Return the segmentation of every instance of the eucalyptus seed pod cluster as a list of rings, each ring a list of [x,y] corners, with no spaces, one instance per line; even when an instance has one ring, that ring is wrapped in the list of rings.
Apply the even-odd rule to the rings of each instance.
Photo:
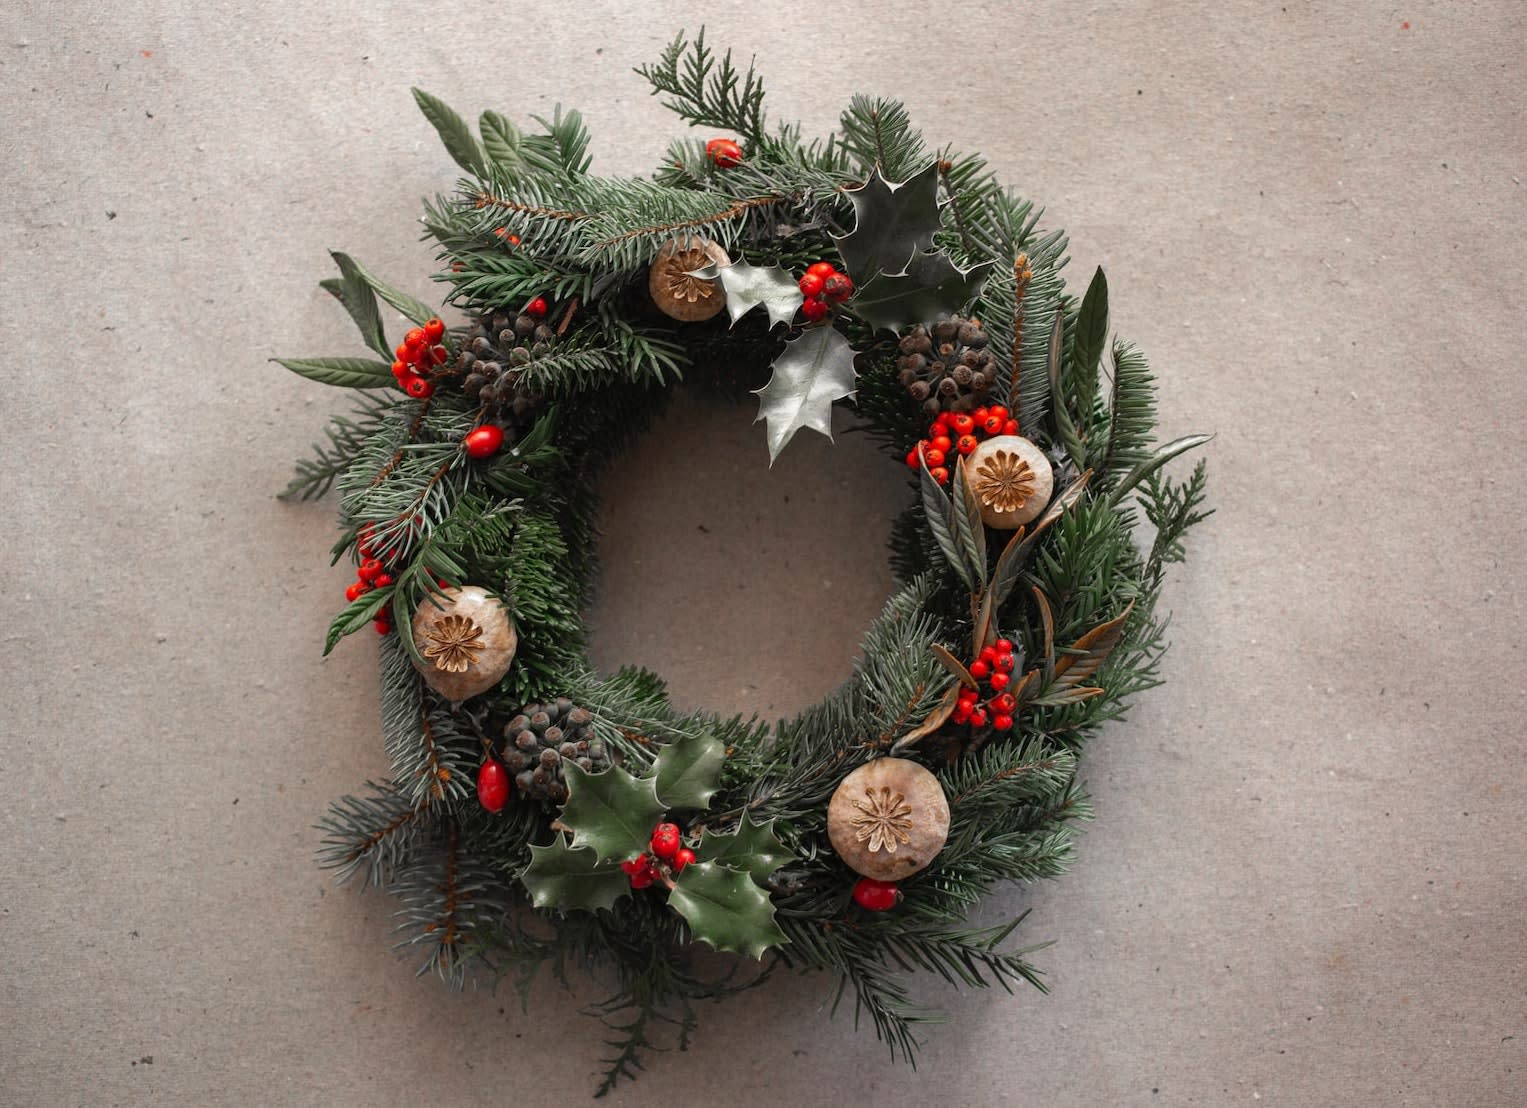
[[[563,767],[569,760],[588,772],[599,772],[611,763],[605,743],[594,736],[592,713],[564,697],[546,704],[528,703],[503,729],[504,764],[515,777],[515,784],[522,794],[552,804],[561,804],[569,798]]]
[[[989,339],[976,320],[951,315],[929,328],[919,324],[900,340],[897,360],[898,380],[931,416],[943,410],[962,412],[972,410],[981,404],[996,382],[997,366],[995,357],[989,349]]]
[[[536,399],[520,385],[520,370],[537,358],[551,352],[556,337],[552,327],[528,314],[516,315],[501,309],[483,314],[463,344],[456,366],[463,375],[462,390],[468,398],[495,407],[515,421],[525,420],[534,414]]]

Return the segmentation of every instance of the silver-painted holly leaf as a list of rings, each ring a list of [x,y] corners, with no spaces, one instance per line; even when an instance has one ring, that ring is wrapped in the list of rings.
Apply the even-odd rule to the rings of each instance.
[[[769,315],[771,327],[780,323],[790,323],[803,301],[796,279],[779,266],[755,267],[742,260],[710,274],[720,280],[726,295],[726,307],[734,324],[747,312],[760,305],[765,307]]]
[[[891,184],[882,175],[878,164],[863,186],[845,192],[855,209],[856,219],[855,229],[847,235],[833,236],[849,275],[861,287],[879,272],[902,273],[916,253],[931,249],[934,235],[941,227],[937,192],[938,188],[937,163],[931,162],[927,167],[904,182]]]
[[[755,421],[766,420],[771,465],[796,431],[804,427],[817,431],[831,438],[831,406],[834,401],[853,395],[855,377],[853,349],[845,338],[830,326],[810,327],[798,338],[787,343],[784,351],[773,364],[773,376],[765,387],[754,392],[760,397],[760,411]]]
[[[920,252],[912,257],[903,272],[880,273],[860,287],[848,306],[859,317],[876,328],[899,332],[915,324],[931,324],[941,318],[958,312],[978,296],[993,263],[984,263],[961,272],[943,250]]]

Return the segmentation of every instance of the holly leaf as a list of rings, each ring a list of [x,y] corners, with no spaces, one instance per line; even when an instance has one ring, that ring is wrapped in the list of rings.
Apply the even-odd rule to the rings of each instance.
[[[563,760],[562,767],[569,795],[559,818],[561,823],[572,832],[574,846],[591,848],[600,862],[625,860],[640,852],[650,838],[653,828],[667,808],[658,797],[651,777],[636,778],[620,767],[612,767],[598,774],[587,773],[570,760]]]
[[[555,908],[561,911],[609,909],[630,889],[629,879],[615,862],[601,862],[593,850],[570,845],[565,835],[559,835],[549,846],[530,846],[532,861],[519,875],[537,908]]]
[[[389,363],[359,358],[337,357],[333,358],[272,359],[291,371],[308,378],[331,386],[367,389],[386,387],[394,382]]]
[[[931,249],[934,235],[941,227],[938,205],[937,162],[930,162],[928,166],[904,182],[893,184],[885,179],[878,164],[863,186],[845,191],[856,212],[855,229],[848,234],[834,238],[849,275],[861,287],[879,272],[902,273],[915,253]]]
[[[749,814],[745,813],[736,831],[729,833],[706,833],[702,839],[696,853],[699,863],[713,863],[747,871],[755,881],[762,883],[781,866],[792,859],[792,855],[775,836],[772,819],[762,824],[753,823]]]
[[[773,364],[773,376],[765,387],[754,391],[760,398],[760,411],[755,421],[766,420],[771,465],[796,431],[804,427],[820,432],[831,439],[831,403],[853,394],[855,377],[852,348],[845,338],[830,326],[808,328],[800,337],[787,343],[784,352]]]
[[[856,315],[876,328],[899,332],[915,324],[930,324],[943,317],[957,313],[978,295],[993,263],[984,263],[963,271],[957,268],[947,254],[941,250],[914,254],[901,272],[880,272],[859,288],[849,305]]]
[[[655,762],[655,788],[658,798],[668,808],[706,808],[719,786],[720,771],[725,759],[725,746],[710,736],[694,735],[663,747]]]
[[[727,309],[733,324],[749,311],[761,305],[767,309],[771,326],[791,322],[804,300],[796,280],[780,266],[757,267],[740,261],[723,268],[708,267],[697,275],[719,279],[725,291]]]
[[[745,872],[716,864],[697,862],[685,867],[670,894],[668,904],[688,921],[693,938],[707,943],[719,951],[732,951],[758,959],[767,948],[789,941],[774,919],[774,908],[767,893]]]

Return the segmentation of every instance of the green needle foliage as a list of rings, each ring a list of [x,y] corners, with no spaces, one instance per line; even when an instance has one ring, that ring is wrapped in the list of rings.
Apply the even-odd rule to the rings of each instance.
[[[711,47],[680,35],[641,75],[685,122],[734,137],[746,153],[741,165],[715,165],[700,138],[677,138],[650,178],[591,176],[589,134],[576,111],[520,123],[488,110],[474,126],[433,95],[415,97],[463,175],[452,192],[426,202],[424,224],[438,251],[444,302],[467,316],[424,369],[433,394],[412,399],[390,388],[387,361],[352,356],[282,360],[295,373],[361,391],[355,413],[335,418],[284,494],[302,500],[339,490],[341,534],[334,557],[381,560],[389,579],[338,612],[327,646],[381,618],[381,725],[392,776],[336,802],[321,823],[323,866],[397,895],[400,945],[454,986],[475,974],[514,978],[524,996],[541,968],[565,982],[574,967],[598,973],[612,990],[593,1010],[609,1030],[600,1095],[641,1070],[646,1052],[689,1041],[698,1003],[755,987],[775,966],[828,971],[835,1008],[848,1007],[901,1059],[914,1060],[924,1027],[943,1018],[912,995],[907,975],[931,972],[960,988],[1043,986],[1030,948],[1008,945],[1017,923],[974,929],[965,919],[996,886],[1062,874],[1090,805],[1077,773],[1085,741],[1160,678],[1166,618],[1156,610],[1167,566],[1184,558],[1186,533],[1206,517],[1204,464],[1179,481],[1164,466],[1204,437],[1156,444],[1156,384],[1143,354],[1108,331],[1108,284],[1099,272],[1081,298],[1065,291],[1066,237],[1040,228],[1041,210],[1000,184],[982,157],[928,146],[898,102],[853,97],[834,135],[808,140],[795,125],[768,122],[762,78]],[[706,237],[754,267],[845,263],[835,243],[849,235],[887,283],[914,243],[873,225],[882,218],[912,226],[929,271],[960,276],[915,287],[915,303],[980,320],[999,371],[990,403],[1003,403],[1054,465],[1055,500],[1020,536],[985,529],[957,465],[953,493],[930,473],[912,474],[890,554],[903,584],[867,631],[851,678],[822,703],[779,723],[673,711],[661,679],[637,668],[600,676],[587,662],[584,620],[595,580],[596,486],[601,470],[646,424],[681,376],[736,393],[760,387],[802,324],[771,325],[763,312],[679,324],[653,306],[647,268],[669,240]],[[901,882],[902,903],[881,914],[858,908],[851,894],[857,876],[832,851],[826,830],[827,801],[852,769],[894,751],[936,772],[951,808],[950,838],[929,867]],[[493,690],[456,704],[429,687],[408,626],[453,584],[477,584],[504,599],[519,637],[515,662]],[[928,415],[897,380],[897,339],[848,299],[831,321],[852,349],[856,409],[895,465],[927,434]],[[485,810],[472,779],[486,760],[509,760],[533,704],[582,709],[591,759],[559,771],[573,798],[516,783],[500,811]],[[423,326],[433,309],[337,253],[341,276],[325,281],[376,356],[390,358],[382,302]],[[1012,728],[950,716],[964,664],[998,638],[1014,643]],[[640,831],[661,808],[699,853],[694,868],[637,888],[618,864],[645,849]],[[735,956],[720,979],[702,976],[690,954],[695,940],[763,956]],[[463,440],[485,423],[504,431],[504,446],[487,458],[468,454]],[[620,798],[641,797],[639,819]]]

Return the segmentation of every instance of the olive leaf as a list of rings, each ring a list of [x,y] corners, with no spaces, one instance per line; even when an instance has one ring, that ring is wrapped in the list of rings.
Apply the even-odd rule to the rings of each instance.
[[[850,396],[855,390],[854,352],[847,339],[828,325],[808,328],[800,337],[787,343],[784,351],[773,364],[773,375],[766,386],[753,392],[760,397],[760,411],[755,421],[766,420],[771,465],[798,429],[807,428],[820,432],[831,439],[831,406],[833,401]]]
[[[1079,468],[1085,464],[1085,452],[1077,429],[1070,415],[1060,379],[1062,342],[1064,331],[1064,312],[1057,308],[1052,324],[1047,355],[1047,373],[1051,394],[1051,405],[1059,439]]]
[[[1109,494],[1109,506],[1116,506],[1129,491],[1173,458],[1210,441],[1215,437],[1211,434],[1194,434],[1177,439],[1156,448],[1151,454],[1122,477]]]
[[[331,251],[331,256],[341,271],[341,278],[324,280],[320,284],[340,301],[357,325],[367,346],[390,363],[392,351],[387,342],[374,291],[361,275],[355,262],[346,253]]]
[[[1126,623],[1135,607],[1132,601],[1119,616],[1092,629],[1081,636],[1069,649],[1058,657],[1055,664],[1055,681],[1058,685],[1070,687],[1079,686],[1097,673],[1123,638]]]
[[[271,359],[295,373],[321,383],[339,387],[368,389],[385,387],[393,382],[390,364],[369,359],[342,357],[286,359]]]
[[[731,951],[757,958],[768,948],[789,941],[775,920],[773,906],[768,895],[747,872],[713,863],[695,862],[684,868],[669,896],[668,904],[687,920],[693,938],[707,943],[719,951]]]
[[[573,847],[565,835],[558,835],[550,845],[529,847],[533,859],[519,875],[537,908],[555,908],[562,911],[608,909],[630,890],[629,878],[614,861],[601,861],[594,850],[584,847]]]
[[[927,467],[925,459],[919,454],[921,495],[925,518],[939,548],[947,561],[967,588],[974,589],[975,582],[955,537],[954,509],[951,502]]]
[[[413,88],[412,93],[421,111],[436,130],[447,151],[462,169],[477,176],[487,176],[486,157],[481,146],[464,119],[440,99],[418,88]]]

